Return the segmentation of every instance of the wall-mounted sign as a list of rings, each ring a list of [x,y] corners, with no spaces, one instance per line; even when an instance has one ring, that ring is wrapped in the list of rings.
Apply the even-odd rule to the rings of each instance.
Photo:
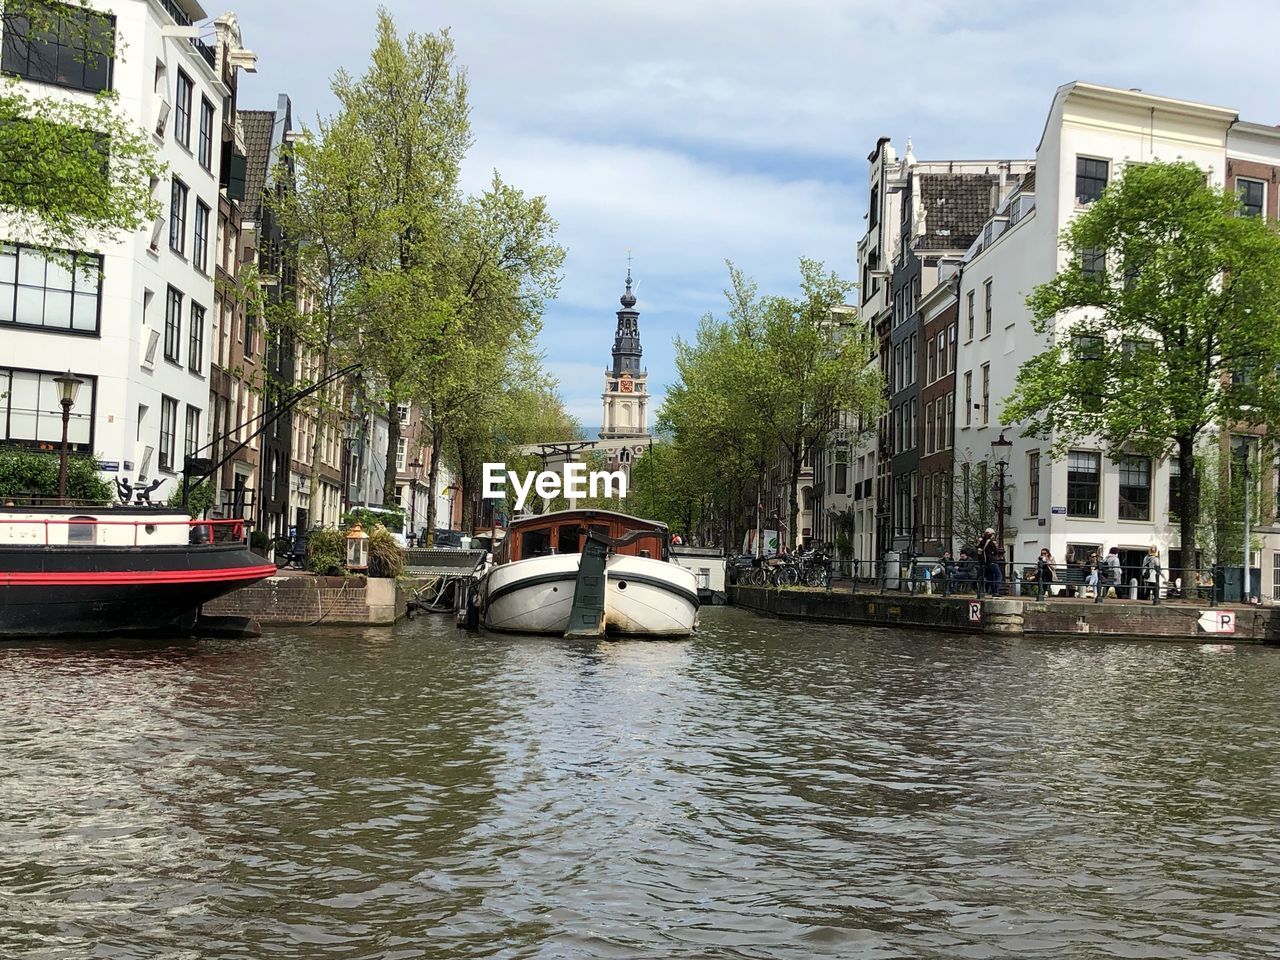
[[[105,472],[119,472],[120,464],[118,461],[99,461],[98,464],[99,470]]]
[[[1042,527],[1046,526],[1047,522],[1045,518],[1039,518],[1038,521],[1038,526]]]
[[[1218,634],[1235,634],[1235,613],[1230,611],[1215,610],[1201,611],[1198,623],[1204,632]]]
[[[1055,515],[1065,515],[1067,511],[1065,507],[1059,506],[1051,506],[1051,513]]]
[[[982,619],[982,603],[979,601],[970,601],[968,605],[968,618],[971,623],[980,623]]]

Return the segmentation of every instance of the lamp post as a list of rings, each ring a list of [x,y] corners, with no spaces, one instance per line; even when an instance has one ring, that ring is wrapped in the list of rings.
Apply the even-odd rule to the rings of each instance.
[[[1243,549],[1242,602],[1248,602],[1251,595],[1250,547],[1251,523],[1249,494],[1250,468],[1249,462],[1250,448],[1249,438],[1239,437],[1234,452],[1240,461],[1244,494],[1244,538]]]
[[[53,378],[58,387],[60,404],[62,409],[62,436],[60,452],[60,462],[58,488],[59,503],[65,506],[68,459],[68,437],[70,412],[75,403],[80,386],[84,383],[69,370],[66,374]]]
[[[1004,546],[1004,525],[1006,481],[1006,472],[1008,465],[1009,450],[1013,445],[1012,441],[1006,439],[1002,430],[999,437],[992,441],[993,452],[997,459],[996,463],[997,473],[996,483],[997,499],[997,509],[996,530],[997,542],[1001,550]]]
[[[410,482],[411,499],[410,516],[410,532],[415,534],[417,529],[416,514],[416,486],[418,482],[420,471],[423,465],[420,460],[416,459],[407,466],[412,472]]]

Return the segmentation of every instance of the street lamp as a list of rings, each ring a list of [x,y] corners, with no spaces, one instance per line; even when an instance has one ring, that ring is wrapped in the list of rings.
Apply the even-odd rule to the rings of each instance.
[[[1249,437],[1239,436],[1233,452],[1240,460],[1244,493],[1244,542],[1243,549],[1242,602],[1248,602],[1251,595],[1250,547],[1251,521],[1249,496],[1250,466],[1249,461],[1251,445]]]
[[[69,370],[66,374],[53,378],[58,387],[60,404],[62,409],[62,438],[61,442],[58,493],[60,504],[65,505],[66,499],[69,418],[80,388],[84,381],[78,378]]]
[[[1006,481],[1006,470],[1008,466],[1009,449],[1014,445],[1011,440],[1006,439],[1002,430],[999,437],[991,443],[994,453],[997,458],[996,464],[997,470],[996,486],[998,499],[997,506],[996,535],[999,548],[1004,549],[1004,525]]]
[[[410,518],[410,530],[411,534],[416,532],[417,528],[416,517],[416,487],[419,477],[419,473],[423,465],[420,460],[415,459],[414,461],[408,464],[408,468],[413,472],[410,480],[411,501]]]

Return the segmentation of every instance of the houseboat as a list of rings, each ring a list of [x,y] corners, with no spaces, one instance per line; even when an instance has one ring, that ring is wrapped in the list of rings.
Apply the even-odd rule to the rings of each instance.
[[[0,505],[0,639],[66,636],[173,635],[192,631],[202,604],[232,590],[275,574],[275,566],[247,549],[243,520],[195,520],[170,508],[149,505],[104,507]]]
[[[508,529],[491,566],[480,576],[468,601],[476,624],[495,631],[576,636],[624,635],[646,637],[679,637],[689,635],[695,628],[699,606],[696,576],[670,561],[668,528],[662,523],[600,510],[569,510],[517,519]]]

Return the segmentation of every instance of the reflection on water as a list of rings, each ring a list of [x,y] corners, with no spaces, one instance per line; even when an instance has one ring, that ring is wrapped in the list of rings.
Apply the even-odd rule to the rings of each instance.
[[[249,643],[0,647],[0,958],[835,957],[1235,957],[1280,951],[1280,651],[1243,647],[1013,642],[785,623],[712,608],[694,641],[589,643],[466,635],[429,618],[388,631],[279,632]]]

